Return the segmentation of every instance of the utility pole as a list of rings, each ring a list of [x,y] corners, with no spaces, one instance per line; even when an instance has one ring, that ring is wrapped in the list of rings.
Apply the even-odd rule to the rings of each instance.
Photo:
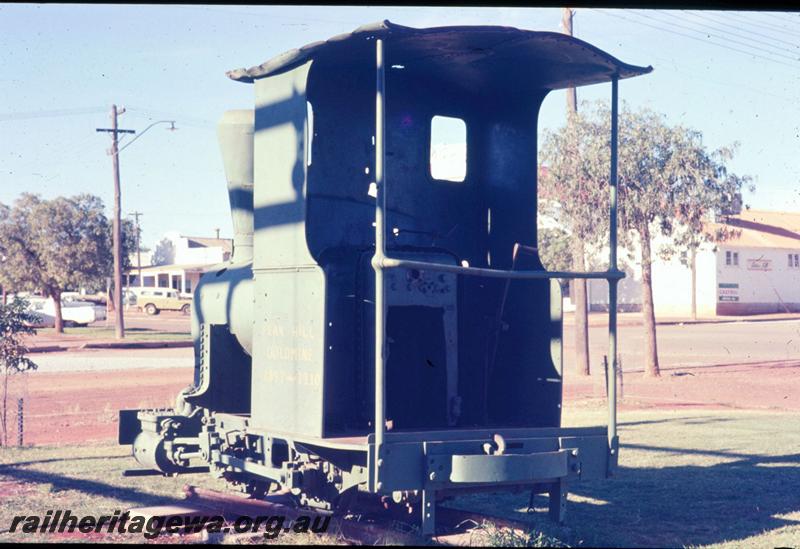
[[[572,286],[572,296],[575,307],[575,332],[576,370],[579,375],[590,375],[588,335],[588,321],[587,286],[586,279],[574,279]],[[585,258],[585,251],[583,242],[579,235],[573,235],[573,259],[574,269],[579,272],[586,271]],[[575,87],[566,89],[567,97],[567,124],[574,124],[577,113],[577,95]],[[573,37],[573,21],[574,13],[571,8],[562,8],[562,32]]]
[[[574,13],[571,8],[562,8],[562,27],[563,33],[573,37],[573,21]],[[568,117],[577,112],[577,98],[576,89],[574,88],[567,88],[567,103]]]
[[[112,147],[107,153],[112,156],[114,183],[114,203],[113,236],[114,276],[114,295],[113,300],[115,312],[115,334],[117,339],[124,339],[124,324],[122,304],[122,269],[121,246],[121,199],[118,152],[118,133],[135,134],[135,130],[124,130],[118,129],[118,116],[125,112],[124,108],[118,110],[116,105],[112,105],[110,113],[112,128],[97,128],[96,132],[107,132],[112,134]]]
[[[696,247],[692,246],[690,249],[690,257],[691,279],[691,320],[697,320],[696,279]]]
[[[137,261],[137,270],[138,284],[141,288],[142,284],[141,261],[140,248],[140,230],[139,217],[144,213],[136,211],[129,214],[135,218],[136,239]]]

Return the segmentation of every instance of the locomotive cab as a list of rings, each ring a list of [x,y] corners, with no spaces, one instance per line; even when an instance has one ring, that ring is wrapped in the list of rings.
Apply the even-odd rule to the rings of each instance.
[[[425,533],[433,533],[437,498],[473,490],[532,489],[550,493],[553,517],[563,519],[567,482],[610,475],[616,465],[617,443],[613,394],[609,407],[609,427],[562,429],[561,278],[605,278],[612,289],[611,350],[615,350],[616,261],[603,273],[550,273],[543,268],[537,252],[537,118],[541,102],[551,90],[611,81],[615,113],[617,80],[646,73],[651,69],[628,65],[582,41],[561,34],[496,27],[449,27],[414,29],[384,22],[292,51],[256,67],[229,72],[232,79],[254,85],[255,111],[227,114],[220,128],[237,238],[232,262],[204,276],[196,293],[193,320],[197,359],[194,385],[183,392],[174,411],[131,411],[121,415],[120,442],[132,443],[142,464],[176,472],[197,461],[255,494],[274,482],[292,489],[303,504],[331,508],[347,493],[385,495],[418,511]],[[442,177],[430,164],[438,156],[432,129],[440,118],[455,119],[465,131],[455,176]],[[616,126],[612,124],[612,219],[615,214]]]

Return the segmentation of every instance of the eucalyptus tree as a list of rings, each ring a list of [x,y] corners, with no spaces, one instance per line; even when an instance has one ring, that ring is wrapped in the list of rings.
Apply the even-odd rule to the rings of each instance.
[[[704,145],[701,132],[681,125],[669,125],[664,116],[649,109],[631,110],[623,102],[619,118],[619,154],[618,165],[620,242],[630,250],[637,244],[642,274],[642,308],[645,332],[645,373],[650,376],[660,376],[652,286],[653,241],[659,236],[662,243],[657,253],[664,258],[694,248],[704,241],[719,241],[731,235],[730,231],[710,229],[715,214],[727,213],[740,200],[743,187],[753,190],[751,177],[735,175],[727,168],[737,149],[737,143],[711,151]],[[589,108],[584,107],[573,130],[566,128],[546,137],[542,157],[560,168],[556,172],[549,163],[550,183],[544,187],[557,202],[564,221],[574,235],[588,242],[593,240],[586,230],[607,234],[607,226],[601,218],[607,210],[610,157],[610,111],[606,103],[596,103]]]
[[[540,213],[556,221],[562,230],[569,235],[570,247],[560,247],[560,252],[570,260],[568,265],[563,259],[558,265],[578,271],[586,271],[587,253],[598,246],[608,231],[608,190],[597,176],[604,158],[603,152],[598,150],[603,144],[599,137],[603,127],[602,122],[596,120],[591,111],[586,115],[583,111],[570,113],[568,123],[558,130],[545,132],[542,141],[540,158],[544,168],[541,172],[539,191],[540,195]],[[580,375],[590,375],[588,345],[588,316],[585,280],[574,280],[572,296],[575,303],[575,330],[576,372]],[[540,253],[550,257],[550,262],[554,263],[553,251],[544,249],[554,241],[543,242],[540,236]]]
[[[727,168],[737,149],[737,143],[711,151],[704,145],[701,132],[681,125],[669,126],[664,116],[647,109],[634,112],[623,107],[620,120],[619,169],[620,201],[620,225],[638,238],[642,273],[642,302],[645,331],[645,373],[650,376],[660,376],[652,287],[653,240],[657,236],[662,236],[659,256],[667,258],[678,252],[697,247],[700,242],[725,239],[727,233],[708,229],[715,216],[725,213],[738,201],[745,186],[753,190],[751,177],[735,175]]]
[[[11,207],[0,203],[0,279],[16,291],[40,291],[54,300],[56,332],[63,333],[63,319],[61,313],[61,295],[63,291],[93,284],[112,273],[111,226],[104,212],[102,200],[97,196],[86,194],[47,200],[35,194],[23,193]],[[126,249],[130,249],[131,238],[123,238],[123,258],[127,259]]]

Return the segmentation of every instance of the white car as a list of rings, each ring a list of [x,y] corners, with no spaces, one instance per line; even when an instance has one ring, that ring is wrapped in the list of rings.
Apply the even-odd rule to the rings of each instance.
[[[105,308],[101,306],[97,306],[93,303],[80,301],[68,300],[62,300],[62,316],[65,326],[85,326],[99,319],[105,318]],[[35,325],[35,327],[55,327],[55,308],[53,298],[29,297],[30,309],[35,314],[40,317],[40,322]],[[96,309],[103,309],[102,318],[98,318],[98,314]]]
[[[68,306],[73,307],[77,306],[81,307],[90,305],[94,307],[95,315],[95,321],[105,320],[107,316],[107,306],[96,301],[92,301],[88,299],[81,299],[81,295],[77,292],[64,292],[61,297],[62,305],[62,315],[63,313],[63,307]]]

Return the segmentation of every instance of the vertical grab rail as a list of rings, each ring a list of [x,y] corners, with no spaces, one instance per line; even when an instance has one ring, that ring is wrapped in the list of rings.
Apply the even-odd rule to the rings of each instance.
[[[386,363],[385,334],[386,311],[384,277],[384,263],[386,259],[385,234],[386,191],[385,168],[385,69],[383,40],[376,39],[376,110],[375,133],[375,180],[377,192],[375,222],[375,251],[371,263],[375,273],[375,443],[375,463],[374,487],[376,491],[381,489],[382,448],[384,443],[385,425],[385,367]],[[616,381],[617,351],[617,284],[619,279],[615,276],[609,276],[609,352],[611,366],[608,378],[608,445],[610,454],[608,474],[611,475],[617,461],[618,444],[617,439]],[[618,74],[612,77],[611,124],[610,209],[610,230],[609,238],[610,248],[608,273],[614,275],[618,272],[617,257],[617,223],[618,97]]]
[[[386,196],[384,167],[385,161],[385,76],[383,40],[376,40],[376,113],[375,136],[375,181],[377,190],[375,224],[375,252],[371,262],[375,272],[375,440],[375,470],[374,485],[377,492],[381,487],[382,446],[384,441],[385,419],[385,331],[386,312],[383,262],[385,255],[385,224],[384,217],[386,206]]]
[[[608,377],[608,432],[609,464],[608,475],[611,475],[617,461],[618,444],[617,437],[616,383],[617,351],[617,290],[618,278],[609,278],[609,354],[611,366]],[[617,262],[617,193],[618,129],[618,75],[612,76],[611,121],[610,196],[610,225],[609,238],[610,242],[609,271],[614,272],[618,271]]]

